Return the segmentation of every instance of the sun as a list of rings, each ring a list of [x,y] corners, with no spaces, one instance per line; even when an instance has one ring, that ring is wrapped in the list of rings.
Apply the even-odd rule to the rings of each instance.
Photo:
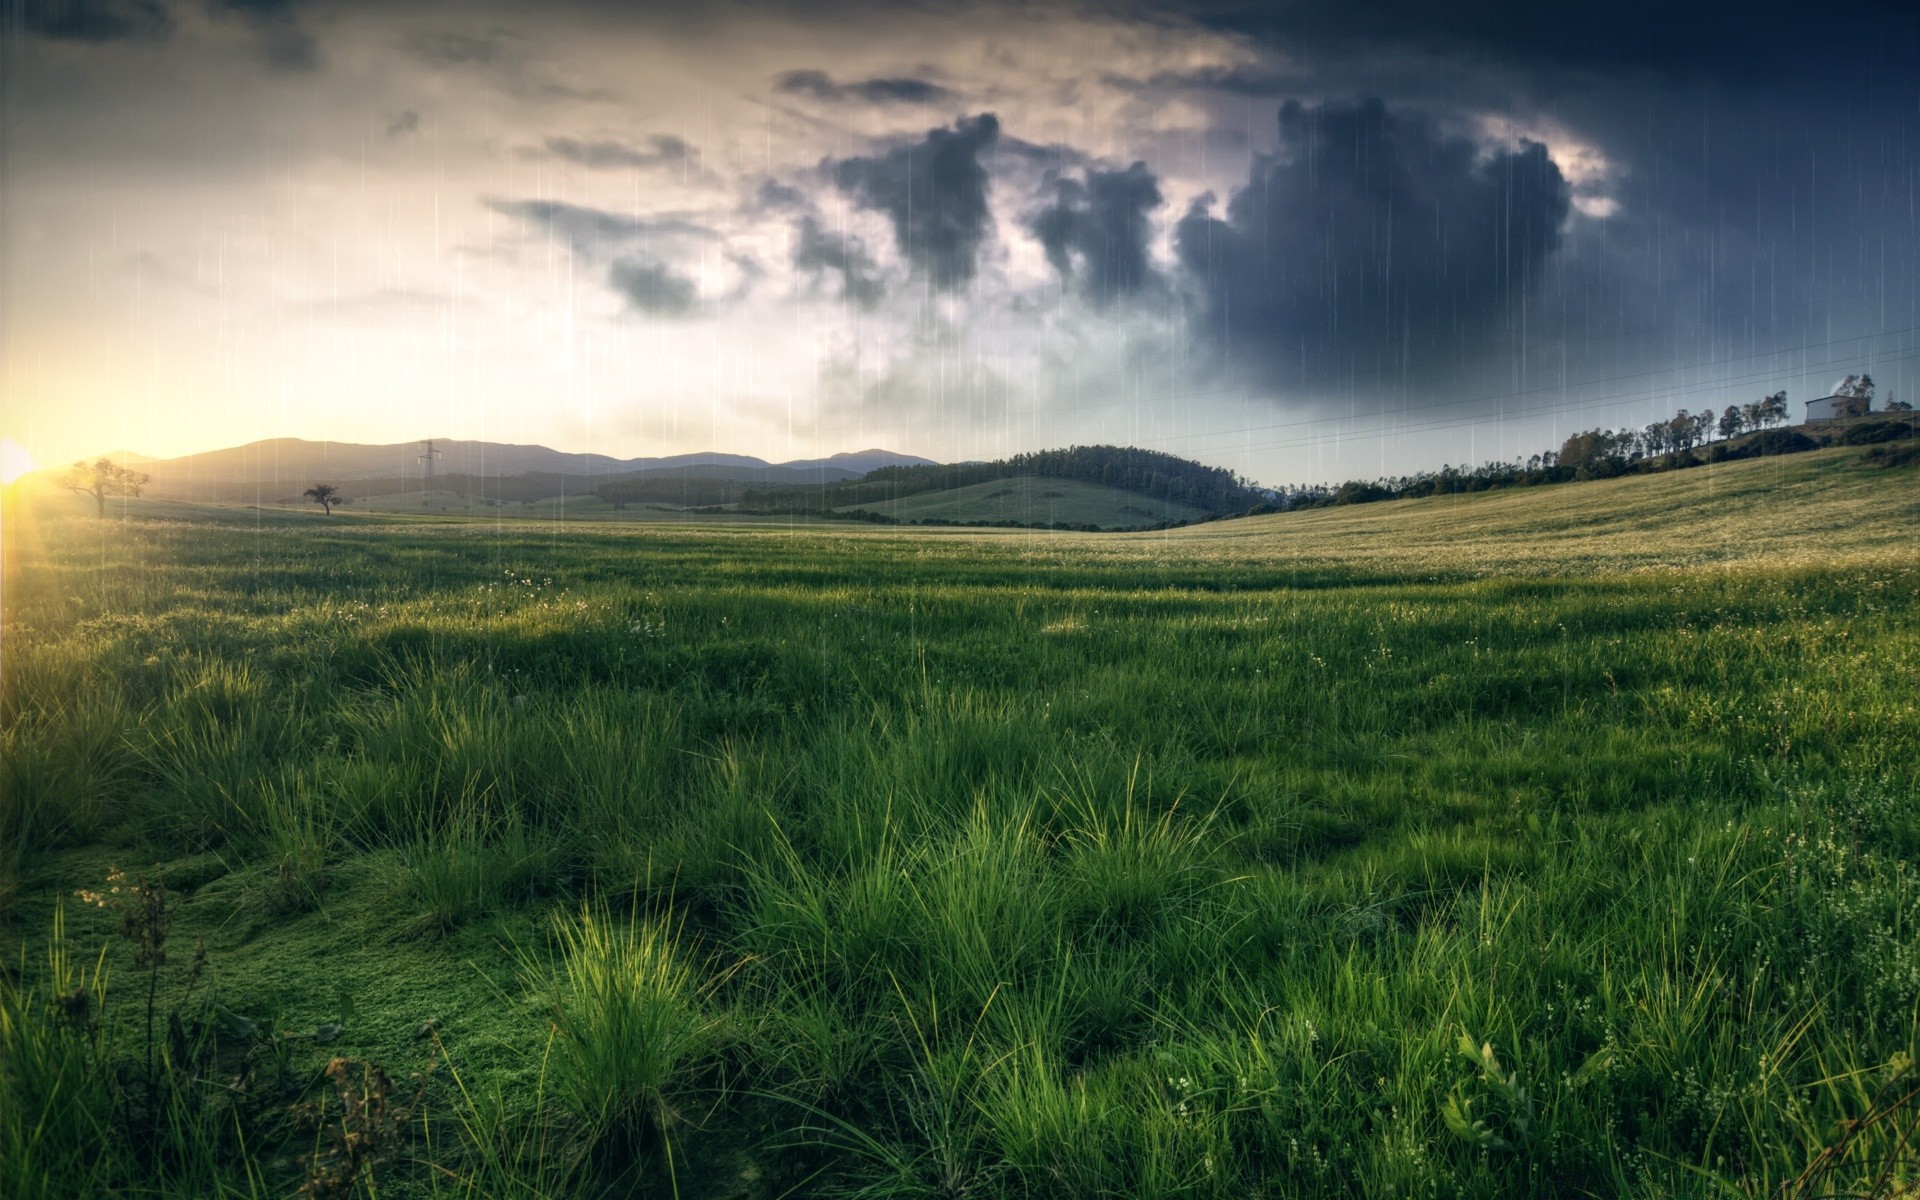
[[[0,439],[0,486],[11,485],[24,475],[36,469],[36,465],[30,454],[16,442],[10,439]]]

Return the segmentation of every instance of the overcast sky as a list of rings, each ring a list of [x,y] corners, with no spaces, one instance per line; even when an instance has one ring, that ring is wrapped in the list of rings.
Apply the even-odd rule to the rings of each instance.
[[[716,449],[782,459],[879,446],[950,461],[1074,443],[1121,442],[1172,450],[1276,484],[1340,479],[1533,453],[1577,429],[1630,424],[1788,389],[1795,409],[1853,370],[1920,401],[1920,18],[1911,4],[1844,0],[1778,22],[1752,4],[1433,5],[1420,0],[1041,4],[370,3],[347,0],[5,0],[0,430],[45,463],[122,448],[164,457],[279,435],[374,443],[453,435],[633,456]]]

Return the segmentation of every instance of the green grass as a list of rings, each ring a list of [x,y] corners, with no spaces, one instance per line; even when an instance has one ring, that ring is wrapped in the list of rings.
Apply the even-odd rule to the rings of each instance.
[[[287,514],[137,501],[103,522],[65,497],[8,497],[0,709],[0,1191],[7,1195],[286,1196],[306,1183],[400,1196],[788,1195],[1167,1196],[1890,1196],[1917,1177],[1913,1059],[1920,1056],[1920,488],[1852,448],[1589,484],[1263,517],[1146,534],[758,527]],[[144,877],[167,886],[163,963],[142,948],[119,887]]]
[[[314,519],[455,517],[508,522],[608,520],[677,524],[775,523],[776,519],[763,516],[692,511],[666,503],[629,503],[622,508],[592,493],[531,501],[501,500],[466,493],[437,490],[425,499],[419,491],[351,498],[345,505],[337,505],[330,518],[308,500],[264,496],[258,504],[263,512],[275,515],[309,515]],[[777,518],[778,524],[819,524],[821,518],[800,515]]]
[[[957,524],[1003,522],[1048,526],[1064,523],[1074,527],[1095,526],[1102,529],[1131,529],[1162,522],[1190,520],[1202,516],[1202,510],[1174,502],[1162,501],[1123,490],[1073,480],[1020,476],[839,509],[843,513],[862,511],[879,513],[903,522],[935,520]]]

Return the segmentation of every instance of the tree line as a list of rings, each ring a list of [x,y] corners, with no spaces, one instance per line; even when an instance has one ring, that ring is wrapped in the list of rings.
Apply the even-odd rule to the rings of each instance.
[[[1787,393],[1780,390],[1743,404],[1731,404],[1719,412],[1678,410],[1673,416],[1638,428],[1584,430],[1567,436],[1559,448],[1519,460],[1490,462],[1473,467],[1448,465],[1436,470],[1370,480],[1351,480],[1337,486],[1313,485],[1282,489],[1278,498],[1258,511],[1340,505],[1558,483],[1685,468],[1707,462],[1799,452],[1818,448],[1822,443],[1795,428],[1782,428],[1790,420]],[[1837,439],[1845,445],[1911,439],[1920,431],[1910,419],[1850,426]],[[1849,375],[1835,394],[1841,401],[1839,416],[1863,416],[1873,412],[1874,384],[1869,375]],[[1880,411],[1889,414],[1912,413],[1911,404],[1890,399]]]

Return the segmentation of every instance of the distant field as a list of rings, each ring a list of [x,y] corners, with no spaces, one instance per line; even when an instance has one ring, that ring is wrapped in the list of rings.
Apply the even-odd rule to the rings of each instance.
[[[1586,484],[1275,515],[1149,533],[655,524],[636,516],[343,515],[130,501],[100,520],[71,496],[6,497],[0,730],[0,1195],[364,1195],[705,1197],[1890,1196],[1920,1173],[1920,872],[1920,481],[1845,449]]]
[[[893,500],[843,507],[839,512],[872,511],[905,522],[935,520],[963,525],[972,522],[1017,522],[1029,525],[1095,526],[1102,529],[1137,528],[1166,521],[1190,520],[1203,515],[1201,510],[1108,487],[1071,480],[1030,477],[1015,477]]]
[[[335,516],[350,517],[359,514],[476,518],[494,522],[595,520],[706,525],[747,523],[761,525],[822,524],[823,519],[802,514],[771,516],[725,512],[697,512],[663,504],[632,502],[620,507],[591,494],[568,498],[490,503],[485,499],[453,493],[434,493],[423,502],[422,494],[415,493],[358,497],[349,492],[350,501],[336,507]],[[281,501],[264,505],[269,511],[320,516],[319,508],[306,502]]]

